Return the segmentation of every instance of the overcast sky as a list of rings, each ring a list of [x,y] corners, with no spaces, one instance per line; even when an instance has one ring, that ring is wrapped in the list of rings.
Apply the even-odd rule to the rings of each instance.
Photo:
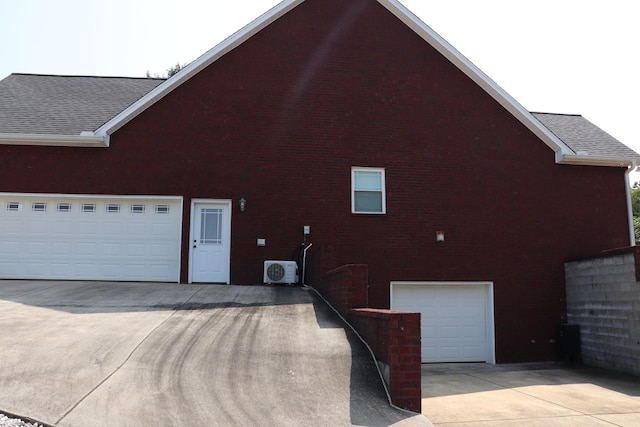
[[[532,2],[504,0],[402,0],[403,4],[430,26],[530,111],[580,114],[640,153],[640,139],[638,121],[640,93],[640,75],[638,55],[640,51],[640,5],[634,0],[539,0]],[[13,72],[45,74],[127,76],[145,76],[146,72],[164,74],[171,64],[190,62],[279,2],[274,0],[0,0],[0,80]]]

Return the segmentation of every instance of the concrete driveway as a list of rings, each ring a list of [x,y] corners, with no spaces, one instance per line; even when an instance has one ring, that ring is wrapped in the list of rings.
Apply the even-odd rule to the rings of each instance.
[[[446,364],[422,365],[422,412],[438,427],[581,427],[612,426],[635,427],[640,426],[640,378],[629,375],[618,374],[598,369],[582,368],[566,368],[550,363],[499,365],[475,364]]]
[[[365,348],[313,291],[294,288],[183,285],[146,283],[41,282],[0,280],[0,410],[29,417],[51,425],[68,426],[219,426],[332,426],[355,425],[380,426],[430,426],[425,416],[405,412],[390,407],[374,364]]]

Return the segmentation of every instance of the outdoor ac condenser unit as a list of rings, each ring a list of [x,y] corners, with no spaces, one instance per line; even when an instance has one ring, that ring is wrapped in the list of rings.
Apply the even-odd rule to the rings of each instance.
[[[297,264],[293,261],[281,261],[269,260],[264,262],[264,283],[270,283],[274,284],[279,283],[292,284],[297,283]]]

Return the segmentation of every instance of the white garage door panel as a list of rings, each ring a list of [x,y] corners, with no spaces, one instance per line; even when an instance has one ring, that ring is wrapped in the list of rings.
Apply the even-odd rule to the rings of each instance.
[[[30,195],[0,194],[0,278],[142,281],[179,281],[179,264],[182,215],[182,201],[176,198],[159,199],[147,198],[74,196],[56,195]],[[107,212],[107,205],[117,205],[121,208],[115,212]],[[95,205],[95,210],[82,210],[83,205]],[[168,209],[155,209],[159,205]]]
[[[488,284],[475,285],[426,283],[392,284],[391,309],[421,312],[422,361],[426,363],[443,362],[493,362],[493,320],[490,288]]]

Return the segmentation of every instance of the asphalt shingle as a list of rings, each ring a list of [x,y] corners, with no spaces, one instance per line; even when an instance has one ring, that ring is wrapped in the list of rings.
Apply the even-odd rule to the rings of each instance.
[[[631,160],[636,160],[640,159],[640,155],[609,134],[592,123],[580,115],[541,113],[531,113],[538,120],[578,155],[584,155],[596,158],[619,158]]]
[[[164,81],[164,79],[108,77],[41,75],[23,74],[12,74],[0,82],[0,133],[68,135],[78,135],[82,132],[95,130]]]
[[[0,82],[0,133],[66,135],[78,135],[84,131],[94,131],[162,83],[165,79],[146,78],[38,75],[32,74],[12,74]],[[541,113],[532,113],[533,117],[538,120],[578,155],[599,158],[618,158],[632,160],[640,160],[640,155],[580,115]]]

